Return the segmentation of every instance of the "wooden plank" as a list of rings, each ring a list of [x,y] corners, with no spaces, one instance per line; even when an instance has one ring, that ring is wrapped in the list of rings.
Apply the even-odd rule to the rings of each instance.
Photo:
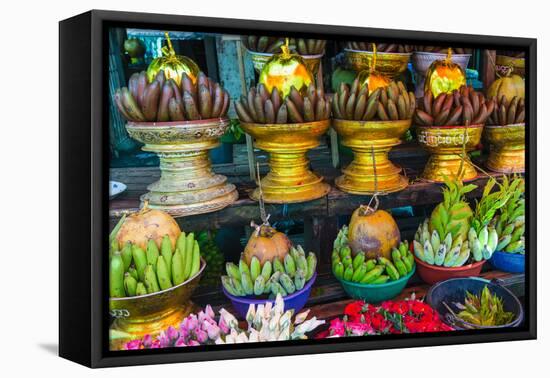
[[[494,81],[496,77],[496,66],[495,68],[496,60],[496,50],[483,50],[482,61],[482,80],[484,87],[485,92]]]

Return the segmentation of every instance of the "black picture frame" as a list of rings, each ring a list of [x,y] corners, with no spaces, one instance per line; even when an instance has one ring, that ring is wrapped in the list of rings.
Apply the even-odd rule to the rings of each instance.
[[[60,213],[59,236],[59,356],[90,367],[101,367],[305,354],[395,348],[535,339],[537,334],[536,302],[536,165],[537,39],[460,34],[290,23],[93,10],[59,22],[59,127]],[[521,49],[526,51],[526,97],[527,148],[526,165],[527,219],[526,292],[525,303],[526,311],[525,328],[438,334],[428,334],[313,340],[290,342],[210,346],[178,349],[110,352],[108,348],[107,316],[108,300],[106,295],[107,273],[105,262],[108,230],[108,130],[104,125],[108,124],[107,89],[107,57],[106,30],[111,26],[130,26],[137,28],[143,27],[166,30],[204,30],[234,34],[283,32],[296,35],[329,36],[333,39],[360,38],[400,41],[411,43],[442,43],[459,46],[481,46],[494,49],[501,47]]]

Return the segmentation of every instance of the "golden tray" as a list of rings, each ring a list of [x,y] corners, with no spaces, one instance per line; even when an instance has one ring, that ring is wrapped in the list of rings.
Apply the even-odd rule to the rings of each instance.
[[[110,328],[110,333],[119,336],[110,340],[111,349],[121,349],[129,341],[141,338],[148,334],[154,337],[170,326],[178,326],[194,309],[194,305],[190,300],[192,294],[198,285],[202,274],[206,266],[206,262],[201,258],[201,266],[198,273],[184,282],[171,288],[150,294],[139,296],[109,299],[109,314],[114,320]]]
[[[332,126],[342,139],[342,144],[352,149],[354,156],[354,160],[342,170],[344,174],[335,180],[336,186],[343,191],[354,194],[368,195],[376,192],[380,194],[395,192],[408,187],[408,180],[400,174],[402,170],[391,162],[388,157],[391,148],[401,143],[401,138],[411,126],[411,120],[387,121],[361,121],[332,119]]]
[[[406,69],[412,53],[386,53],[376,52],[376,71],[387,76],[392,79],[396,76],[405,71]],[[344,49],[346,59],[350,67],[358,73],[365,70],[369,71],[374,57],[374,53],[370,51],[365,51],[348,49]]]
[[[463,145],[467,153],[473,150],[480,144],[483,128],[482,124],[467,126],[416,126],[417,130],[417,138],[420,145],[428,151],[431,155],[424,169],[422,176],[426,180],[438,182],[444,182],[444,176],[450,177],[454,177],[458,176],[461,165],[463,170],[460,179],[466,181],[471,180],[477,177],[477,172],[475,168],[467,154],[463,157]]]
[[[271,53],[263,53],[246,50],[250,54],[253,65],[258,74],[260,73],[267,62],[275,54]],[[313,75],[316,75],[319,68],[320,63],[322,56],[323,58],[324,53],[313,55],[300,55],[304,61],[305,64],[309,69]]]
[[[502,173],[523,173],[525,170],[525,123],[519,123],[502,126],[485,126],[483,135],[490,145],[490,153],[486,165],[492,171]]]
[[[165,122],[127,122],[126,129],[131,137],[145,144],[142,150],[154,152],[159,156],[160,162],[161,177],[158,181],[148,186],[149,192],[141,197],[141,202],[148,201],[149,207],[163,210],[175,217],[206,213],[219,210],[233,203],[237,199],[238,194],[234,185],[227,182],[227,177],[212,173],[208,150],[219,146],[219,139],[225,132],[229,124],[229,118],[216,118],[193,121]]]
[[[240,123],[243,130],[255,139],[255,146],[270,153],[269,163],[270,171],[261,181],[261,186],[264,202],[269,203],[294,203],[307,201],[323,197],[330,191],[330,186],[323,182],[323,178],[308,169],[309,162],[306,156],[307,151],[320,145],[319,137],[326,132],[330,124],[329,120],[304,123],[274,124]],[[260,189],[256,188],[250,196],[255,200],[260,200]]]

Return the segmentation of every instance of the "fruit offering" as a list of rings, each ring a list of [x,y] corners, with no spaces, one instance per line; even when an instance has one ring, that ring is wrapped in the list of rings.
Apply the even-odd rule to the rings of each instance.
[[[148,82],[152,82],[162,71],[164,80],[174,80],[179,87],[181,84],[182,75],[186,74],[195,84],[200,70],[197,64],[191,59],[185,56],[177,55],[174,50],[168,33],[165,31],[165,36],[167,45],[162,48],[162,56],[155,58],[149,65],[147,69],[146,76]]]
[[[335,276],[340,280],[364,284],[381,284],[407,276],[414,268],[415,264],[413,255],[409,250],[407,242],[402,242],[391,250],[391,257],[387,258],[382,256],[375,258],[368,258],[366,253],[361,251],[353,256],[349,243],[347,227],[343,227],[340,231],[335,241],[332,256],[332,270]]]
[[[120,250],[117,243],[111,244],[109,266],[110,298],[117,298],[139,296],[153,293],[176,286],[195,276],[199,272],[201,263],[200,258],[200,248],[192,233],[186,234],[181,231],[173,249],[172,241],[167,233],[163,236],[159,246],[153,238],[149,239],[144,249],[140,244],[135,244],[130,241],[125,242]]]
[[[197,238],[199,245],[201,255],[207,264],[200,282],[209,285],[216,284],[219,282],[219,278],[223,273],[223,268],[225,260],[222,252],[216,243],[215,240],[216,231],[212,230],[200,231]]]
[[[330,102],[328,97],[326,97],[323,90],[315,87],[313,83],[309,84],[304,94],[295,87],[291,85],[288,96],[283,96],[279,89],[275,86],[270,93],[264,84],[260,83],[255,87],[250,88],[247,96],[242,95],[240,101],[235,102],[235,109],[240,120],[249,123],[272,124],[301,123],[325,120],[330,117]]]
[[[509,195],[508,200],[504,206],[499,209],[492,222],[499,236],[498,243],[496,250],[511,253],[516,253],[525,254],[525,240],[524,236],[525,232],[525,182],[523,178],[517,177],[511,180],[504,176],[501,186],[501,190]]]
[[[452,52],[449,48],[445,59],[433,61],[427,71],[424,87],[424,93],[431,93],[435,98],[441,93],[449,93],[460,88],[461,86],[466,85],[466,76],[461,66],[452,61]]]
[[[403,120],[412,118],[416,104],[416,100],[413,92],[408,92],[402,82],[390,82],[388,86],[384,88],[378,88],[373,91],[369,90],[368,86],[361,83],[361,78],[356,78],[350,88],[346,83],[341,83],[339,90],[335,93],[332,102],[332,113],[334,118],[338,119],[370,121],[390,121]]]
[[[482,251],[473,251],[474,245],[469,245],[468,236],[473,215],[473,211],[463,196],[478,187],[472,184],[464,186],[462,181],[445,178],[446,188],[443,189],[443,202],[437,205],[428,219],[421,223],[415,234],[413,245],[415,256],[420,260],[431,265],[450,267],[459,267],[468,263],[472,254],[475,261],[479,261],[483,259]]]
[[[525,122],[525,103],[524,99],[517,96],[515,96],[509,101],[506,95],[501,95],[498,99],[493,97],[495,104],[488,118],[488,124],[491,125],[505,126],[511,124],[516,124]]]
[[[184,71],[178,81],[173,78],[167,79],[164,71],[161,69],[152,79],[143,71],[132,75],[129,80],[128,87],[119,88],[115,93],[114,99],[118,109],[125,119],[136,122],[157,122],[180,121],[190,121],[213,118],[221,118],[226,116],[229,106],[230,98],[227,91],[207,77],[203,72],[199,72],[195,80]]]
[[[415,47],[413,45],[401,44],[377,43],[376,46],[376,51],[380,53],[411,53]],[[354,50],[365,51],[373,51],[373,42],[363,42],[351,41],[346,44],[346,48]]]
[[[450,49],[452,54],[472,54],[473,50],[473,49],[469,48],[465,48],[457,47],[454,48],[438,46],[431,46],[417,45],[419,46],[415,46],[414,50],[419,52],[434,53],[447,54],[449,49]]]
[[[297,247],[291,247],[289,251],[284,257],[275,255],[271,260],[265,256],[261,257],[254,255],[250,258],[250,263],[247,263],[247,254],[245,252],[237,265],[230,262],[226,263],[226,269],[227,275],[221,277],[222,284],[228,293],[235,296],[268,296],[273,299],[279,294],[284,297],[298,291],[303,289],[305,285],[315,274],[317,263],[317,259],[314,253],[310,252],[306,255],[302,247],[298,245]]]
[[[525,83],[522,77],[518,75],[512,74],[513,75],[504,76],[499,78],[493,82],[487,91],[488,98],[492,98],[495,97],[499,99],[504,95],[509,99],[511,99],[516,96],[522,99],[525,97]]]
[[[428,126],[447,126],[484,124],[496,108],[496,101],[492,99],[486,100],[485,96],[480,92],[476,92],[472,87],[463,86],[449,93],[441,93],[434,98],[431,92],[427,91],[415,112],[414,121],[417,125]]]
[[[285,45],[285,38],[280,38],[264,36],[254,36],[243,36],[241,40],[246,48],[250,51],[264,53],[277,53],[280,51],[281,47]],[[326,42],[325,40],[311,39],[297,39],[291,38],[289,41],[289,49],[296,52],[301,55],[315,55],[322,54],[325,48]]]
[[[501,326],[510,323],[514,318],[514,313],[505,311],[502,299],[495,294],[491,293],[487,285],[483,289],[480,295],[475,295],[467,291],[464,304],[456,303],[457,307],[462,310],[456,316],[465,322],[480,326]]]

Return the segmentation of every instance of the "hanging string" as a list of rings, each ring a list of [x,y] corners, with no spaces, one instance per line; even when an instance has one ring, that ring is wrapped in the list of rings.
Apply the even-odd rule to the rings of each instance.
[[[260,217],[261,219],[263,224],[267,224],[268,223],[269,215],[266,215],[265,206],[263,195],[262,186],[260,177],[260,173],[259,162],[257,162],[257,181],[259,189],[259,197]]]
[[[372,197],[367,205],[367,210],[372,209],[375,211],[378,209],[379,203],[378,194],[379,196],[378,188],[377,169],[376,164],[376,160],[374,146],[373,144],[371,147],[371,154],[373,163],[374,185],[374,192]],[[374,208],[371,208],[371,205],[374,200],[375,204]]]
[[[377,53],[376,44],[374,43],[372,43],[373,51],[373,55],[372,64],[370,68],[370,73],[371,73],[375,72],[377,61]]]

